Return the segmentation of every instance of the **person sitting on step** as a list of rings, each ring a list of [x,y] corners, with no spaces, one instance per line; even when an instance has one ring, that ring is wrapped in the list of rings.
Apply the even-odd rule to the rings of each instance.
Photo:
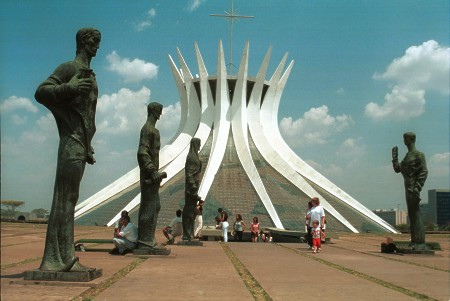
[[[182,220],[182,211],[183,210],[179,209],[176,212],[176,216],[171,222],[169,226],[164,227],[162,231],[165,237],[168,239],[166,243],[169,244],[173,244],[176,237],[181,236],[183,235]]]
[[[130,218],[127,214],[126,216],[122,217],[119,222],[120,228],[116,229],[115,238],[114,236],[113,241],[115,248],[109,253],[115,255],[119,254],[120,255],[124,255],[130,252],[137,247],[138,232],[138,228],[134,224],[130,222]]]

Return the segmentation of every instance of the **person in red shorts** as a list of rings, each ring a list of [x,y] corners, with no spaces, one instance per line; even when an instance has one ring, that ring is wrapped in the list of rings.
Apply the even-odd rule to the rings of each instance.
[[[323,234],[323,232],[319,226],[319,222],[318,220],[314,220],[312,225],[313,225],[312,229],[311,230],[312,237],[313,253],[320,252],[321,248],[321,238]]]

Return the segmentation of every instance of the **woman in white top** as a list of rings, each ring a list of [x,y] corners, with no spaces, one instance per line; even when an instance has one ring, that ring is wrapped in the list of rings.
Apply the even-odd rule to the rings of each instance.
[[[315,197],[314,196],[311,200],[313,207],[311,208],[310,225],[311,227],[312,225],[312,221],[317,220],[319,221],[319,225],[320,229],[323,229],[325,222],[325,215],[323,206],[320,205],[320,201],[319,198]]]

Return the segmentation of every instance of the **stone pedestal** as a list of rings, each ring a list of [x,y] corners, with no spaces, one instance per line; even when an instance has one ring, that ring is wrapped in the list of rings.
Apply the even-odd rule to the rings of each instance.
[[[397,253],[406,254],[416,254],[431,255],[435,255],[435,251],[434,250],[426,249],[422,249],[416,250],[418,249],[404,248],[397,248]]]
[[[203,246],[203,242],[202,242],[198,240],[190,240],[192,241],[185,240],[181,240],[181,241],[177,243],[177,245],[186,246]]]
[[[138,248],[133,250],[133,254],[136,255],[169,255],[171,251],[171,249],[169,249],[162,247],[158,247],[152,248],[148,247],[144,247],[142,248]]]
[[[381,244],[381,252],[384,253],[388,253],[409,254],[416,254],[431,255],[435,255],[435,251],[428,245],[426,243],[418,244],[413,244],[406,242],[395,242],[395,244],[393,243],[388,244],[384,243]]]
[[[88,282],[92,280],[102,276],[102,269],[91,269],[93,270],[78,272],[66,272],[46,271],[36,270],[26,271],[24,275],[24,280],[45,281],[54,281],[77,282]]]

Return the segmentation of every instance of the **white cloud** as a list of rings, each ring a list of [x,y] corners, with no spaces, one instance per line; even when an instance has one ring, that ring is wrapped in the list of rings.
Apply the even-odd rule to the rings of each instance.
[[[425,110],[425,90],[416,90],[395,85],[391,92],[385,95],[385,102],[381,106],[372,102],[366,105],[365,111],[365,115],[373,119],[378,120],[386,118],[393,118],[401,120],[406,120],[412,117],[420,116]]]
[[[15,114],[14,113],[11,117],[12,121],[14,125],[21,125],[26,123],[27,122],[27,118],[26,116],[22,116]]]
[[[335,133],[341,132],[345,129],[348,128],[353,121],[349,116],[345,115],[333,116],[329,115],[329,111],[328,106],[324,105],[317,108],[312,108],[308,111],[304,113],[303,117],[293,121],[292,117],[284,117],[280,123],[280,129],[289,144],[294,147],[296,146],[320,144],[324,144],[328,142],[328,138]]]
[[[152,79],[157,77],[159,67],[154,64],[137,58],[133,60],[126,58],[121,58],[115,50],[111,54],[107,55],[107,59],[110,65],[109,65],[108,69],[122,76],[125,82],[139,82],[145,79]]]
[[[156,15],[156,10],[153,8],[151,8],[147,13],[144,19],[138,22],[136,26],[136,30],[139,32],[140,32],[151,26],[153,24],[153,20]]]
[[[336,92],[338,94],[343,94],[345,91],[345,89],[341,87],[337,89]]]
[[[10,97],[3,101],[1,105],[0,106],[0,110],[4,113],[19,110],[24,110],[35,113],[38,112],[38,108],[34,105],[30,99],[24,97],[10,96]]]
[[[340,177],[346,174],[343,168],[335,164],[331,164],[327,166],[323,165],[322,164],[312,160],[308,160],[305,162],[317,171],[324,175],[327,175],[327,177]]]
[[[139,139],[139,132],[147,117],[147,104],[154,101],[150,99],[151,92],[147,87],[143,86],[139,91],[135,91],[125,88],[120,89],[118,92],[110,95],[103,95],[98,99],[97,114],[97,134],[95,138],[96,145],[108,145],[108,141],[115,138],[110,138],[113,136],[132,136]],[[162,115],[156,125],[160,132],[161,138],[161,143],[164,145],[175,133],[180,121],[181,111],[181,106],[179,102],[174,105],[164,106]]]
[[[139,131],[140,128],[145,121],[147,115],[146,106],[150,101],[150,91],[147,87],[143,86],[139,91],[135,91],[125,88],[120,89],[118,92],[110,95],[103,95],[98,99],[97,112],[97,132],[104,134],[119,135]]]
[[[427,162],[429,173],[429,175],[438,176],[448,176],[450,173],[449,171],[450,167],[450,152],[445,153],[437,154],[432,155],[428,162]]]
[[[159,130],[161,135],[161,141],[162,145],[168,142],[175,133],[179,125],[181,117],[181,106],[179,101],[175,105],[171,105],[163,107],[163,112],[156,126]]]
[[[206,2],[206,0],[190,0],[188,4],[188,8],[187,8],[189,12],[192,12],[196,10],[201,4]]]
[[[347,139],[341,144],[337,150],[337,155],[343,158],[349,158],[354,160],[360,157],[365,154],[365,146],[362,142],[362,138],[361,137],[357,139],[349,138]]]
[[[389,81],[392,85],[392,91],[386,94],[384,103],[380,105],[376,103],[372,102],[366,105],[365,111],[365,115],[373,119],[377,120],[389,118],[404,120],[419,116],[423,113],[426,100],[425,95],[426,91],[436,91],[444,95],[450,94],[449,79],[449,69],[450,48],[440,46],[435,40],[430,40],[418,46],[412,46],[407,49],[402,57],[396,59],[389,65],[384,73],[380,74],[377,73],[372,77],[377,80],[384,80]]]

